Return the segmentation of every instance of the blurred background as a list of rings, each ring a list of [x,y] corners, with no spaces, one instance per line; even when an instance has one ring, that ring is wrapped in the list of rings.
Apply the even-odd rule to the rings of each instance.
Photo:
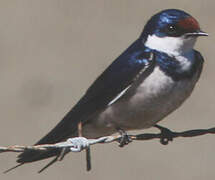
[[[162,1],[152,0],[90,0],[16,0],[12,1],[0,0],[0,116],[1,120],[0,133],[0,145],[4,146],[17,144],[22,145],[30,145],[36,142],[58,123],[61,119],[79,99],[94,80],[107,66],[139,36],[146,21],[155,13],[164,9],[171,8],[183,9],[194,16],[199,22],[203,30],[211,35],[207,38],[199,38],[196,47],[205,57],[205,64],[202,76],[191,97],[182,107],[159,124],[178,131],[200,128],[209,128],[215,126],[214,112],[215,96],[214,70],[215,66],[214,55],[215,29],[214,18],[215,1],[183,0],[179,1],[167,0]],[[92,171],[86,173],[85,158],[85,153],[71,153],[61,162],[55,164],[39,175],[35,173],[51,159],[25,165],[8,174],[0,174],[0,179],[11,180],[40,179],[53,180],[70,178],[71,179],[100,179],[104,180],[117,179],[171,180],[210,179],[215,177],[214,165],[215,161],[215,135],[206,135],[193,138],[177,138],[167,146],[161,145],[158,140],[134,142],[123,148],[119,148],[117,143],[92,146]],[[0,172],[15,165],[16,153],[5,153],[0,155]],[[158,132],[153,129],[146,132]]]

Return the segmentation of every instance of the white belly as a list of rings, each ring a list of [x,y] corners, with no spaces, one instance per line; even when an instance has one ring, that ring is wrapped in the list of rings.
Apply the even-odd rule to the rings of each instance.
[[[173,81],[171,78],[161,71],[159,67],[156,67],[153,72],[144,81],[140,79],[136,86],[129,90],[126,96],[120,99],[115,103],[110,106],[95,119],[90,125],[85,128],[88,132],[85,132],[87,136],[93,137],[101,135],[106,135],[115,132],[115,128],[118,127],[127,130],[148,128],[154,125],[161,120],[170,113],[179,107],[187,98],[191,93],[196,83],[198,75],[197,74],[190,80]],[[94,126],[94,133],[91,133],[90,130],[92,126]],[[95,130],[97,128],[97,133]]]

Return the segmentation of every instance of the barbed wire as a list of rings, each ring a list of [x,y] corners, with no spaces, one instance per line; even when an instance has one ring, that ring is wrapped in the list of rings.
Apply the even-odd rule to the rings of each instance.
[[[95,139],[88,139],[84,137],[76,137],[67,139],[66,141],[54,144],[32,145],[34,146],[23,146],[17,145],[5,147],[0,147],[0,153],[9,152],[24,152],[30,150],[39,151],[43,151],[61,149],[61,153],[54,159],[43,168],[39,171],[39,173],[43,171],[48,167],[57,161],[59,161],[63,160],[63,159],[67,153],[72,152],[80,152],[84,150],[86,150],[87,171],[91,170],[91,161],[90,148],[91,146],[96,144],[116,142],[116,141],[122,143],[122,139],[124,139],[125,138],[123,134],[119,134],[119,135],[108,136],[102,137]],[[160,139],[160,143],[164,145],[166,145],[175,138],[180,137],[191,137],[203,135],[208,134],[215,134],[215,127],[207,129],[197,129],[180,132],[175,132],[168,129],[164,127],[157,125],[154,126],[162,132],[158,133],[147,133],[135,135],[126,135],[129,140],[129,142],[131,141],[138,140],[140,141],[145,140]],[[21,165],[23,164],[20,164],[6,171],[5,172],[5,173]],[[120,144],[120,147],[128,143],[128,142],[123,144]]]

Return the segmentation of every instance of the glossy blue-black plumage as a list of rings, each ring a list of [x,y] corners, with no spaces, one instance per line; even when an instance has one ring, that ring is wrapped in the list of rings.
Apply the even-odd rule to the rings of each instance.
[[[63,119],[55,128],[36,144],[55,143],[64,140],[69,137],[75,136],[77,131],[77,126],[79,122],[85,123],[89,119],[90,119],[97,113],[105,108],[108,104],[111,101],[122,91],[132,83],[141,70],[146,69],[144,72],[147,77],[153,69],[154,60],[149,61],[151,51],[149,49],[145,48],[141,40],[142,39],[138,39],[109,66],[96,80],[81,99]],[[58,151],[50,151],[42,153],[31,151],[20,154],[17,162],[21,163],[34,161],[49,157],[59,153]]]
[[[204,61],[203,58],[199,52],[195,50],[188,52],[187,57],[191,64],[192,64],[190,68],[186,70],[183,70],[182,71],[180,62],[175,59],[176,58],[165,53],[156,51],[154,49],[154,51],[156,58],[156,62],[162,70],[165,73],[169,76],[174,80],[177,81],[179,80],[192,78],[195,73],[199,70],[199,67],[201,70]]]
[[[154,34],[160,37],[166,36],[166,34],[160,30],[164,29],[163,28],[169,24],[177,24],[179,20],[183,19],[184,18],[190,17],[191,16],[187,13],[181,10],[173,9],[168,9],[170,10],[165,10],[158,13],[151,17],[149,21],[147,23],[141,35],[141,39],[146,39],[147,36],[150,35]]]
[[[79,122],[86,123],[94,116],[105,109],[108,105],[120,92],[133,83],[138,74],[145,68],[144,74],[146,78],[153,70],[155,66],[160,66],[164,72],[175,80],[179,80],[181,78],[190,78],[196,70],[202,63],[202,56],[195,51],[193,56],[197,57],[190,70],[185,75],[178,72],[178,62],[174,62],[167,54],[156,51],[145,47],[144,42],[147,36],[154,33],[159,36],[164,35],[158,30],[166,23],[171,23],[178,20],[179,18],[189,16],[187,13],[177,10],[167,10],[159,13],[150,19],[145,27],[143,32],[138,40],[136,41],[113,62],[97,79],[87,91],[85,95],[81,99],[63,119],[56,127],[37,143],[38,144],[55,143],[77,135],[77,127]],[[22,163],[35,161],[57,155],[61,152],[56,150],[55,151],[51,150],[46,152],[30,151],[20,154],[17,162]],[[148,61],[151,53],[153,53],[154,57],[152,61]]]

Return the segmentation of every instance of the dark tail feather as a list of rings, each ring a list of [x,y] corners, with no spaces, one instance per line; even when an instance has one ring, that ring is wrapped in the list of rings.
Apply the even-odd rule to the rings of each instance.
[[[42,151],[32,150],[28,150],[24,152],[19,155],[18,156],[17,162],[20,163],[27,163],[36,161],[41,160],[55,156],[59,155],[61,151],[59,150],[61,149],[51,149],[53,150]],[[35,145],[47,144],[51,144],[59,142],[64,140],[64,138],[61,139],[63,140],[58,139],[60,140],[56,142],[54,138],[54,141],[53,139],[46,136],[43,138],[37,143]]]
[[[60,150],[50,150],[42,152],[40,151],[28,150],[30,151],[27,151],[19,155],[18,158],[17,162],[20,163],[27,163],[36,161],[48,158],[59,155],[60,154]]]
[[[73,137],[77,135],[77,127],[78,121],[74,120],[73,121],[74,117],[76,117],[74,112],[70,111],[56,127],[48,133],[48,134],[35,144],[35,145],[48,144],[53,144],[64,141],[65,140],[68,138]],[[25,163],[32,162],[48,158],[59,155],[61,151],[60,149],[54,149],[56,150],[40,151],[32,150],[28,150],[20,154],[17,161],[19,163]]]
[[[59,152],[57,156],[56,154],[56,157],[50,162],[40,170],[39,169],[38,173],[44,172],[43,171],[53,164],[58,160],[60,154]],[[8,169],[2,173],[7,173],[25,164],[27,162],[19,162],[19,164],[18,165],[11,167],[13,168]],[[52,153],[51,155],[49,151],[49,154],[49,155],[48,155],[42,155],[46,157],[43,158],[49,158],[47,157],[50,155],[50,157],[54,155]],[[36,161],[32,159],[31,160],[30,162],[30,159],[28,157],[30,163],[31,161]],[[41,156],[40,154],[40,159],[44,157]],[[28,152],[29,154],[31,153],[29,152]],[[32,151],[31,152],[32,154]],[[18,160],[17,161],[18,163]]]
[[[58,160],[58,156],[57,155],[54,159],[45,166],[40,170],[37,172],[40,173],[42,172],[53,164]]]
[[[21,163],[17,165],[12,167],[13,168],[7,169],[7,170],[3,172],[5,174],[23,165],[25,163]]]

